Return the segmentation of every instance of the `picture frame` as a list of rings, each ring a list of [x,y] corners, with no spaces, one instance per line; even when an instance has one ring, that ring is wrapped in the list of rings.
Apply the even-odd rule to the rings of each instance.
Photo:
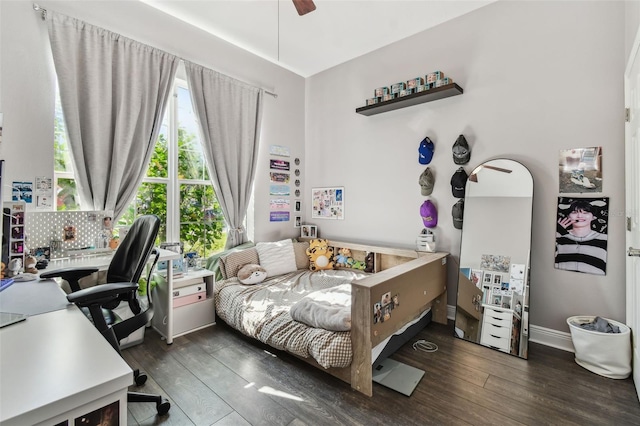
[[[300,200],[296,200],[294,205],[295,207],[295,212],[301,212],[301,202]]]
[[[294,221],[294,227],[296,228],[300,228],[301,226],[301,216],[295,216]]]
[[[313,225],[301,225],[301,237],[312,238],[317,238],[317,226]]]
[[[472,282],[477,288],[481,288],[483,281],[483,275],[484,271],[479,269],[472,269],[471,272],[471,276],[470,278]]]
[[[311,218],[323,219],[343,220],[345,209],[344,187],[324,187],[322,188],[312,188],[311,201]]]

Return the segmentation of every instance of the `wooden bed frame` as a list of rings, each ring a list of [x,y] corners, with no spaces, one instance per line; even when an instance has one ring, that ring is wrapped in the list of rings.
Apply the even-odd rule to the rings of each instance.
[[[409,322],[415,319],[423,312],[430,307],[432,311],[432,320],[438,323],[447,324],[447,268],[446,261],[448,253],[432,253],[386,247],[358,244],[329,240],[329,245],[334,248],[334,254],[340,248],[349,248],[355,260],[362,260],[368,251],[375,253],[375,274],[352,282],[351,335],[353,358],[350,367],[325,369],[311,358],[298,358],[350,384],[352,388],[368,396],[373,395],[372,368],[372,348],[396,332]],[[399,303],[393,310],[389,319],[373,324],[373,308],[386,292],[399,296]]]

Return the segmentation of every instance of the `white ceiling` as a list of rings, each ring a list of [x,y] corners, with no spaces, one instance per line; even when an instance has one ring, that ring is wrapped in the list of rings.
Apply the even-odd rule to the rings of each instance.
[[[145,3],[300,75],[307,77],[407,37],[491,3],[496,0],[315,0],[316,10],[303,16],[298,15],[291,0],[140,0]]]

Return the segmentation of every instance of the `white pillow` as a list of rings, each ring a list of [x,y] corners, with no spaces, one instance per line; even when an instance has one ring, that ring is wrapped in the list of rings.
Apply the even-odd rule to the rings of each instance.
[[[267,271],[267,277],[276,276],[296,271],[297,267],[295,257],[292,241],[289,239],[276,242],[260,242],[256,244],[256,248],[261,266]]]

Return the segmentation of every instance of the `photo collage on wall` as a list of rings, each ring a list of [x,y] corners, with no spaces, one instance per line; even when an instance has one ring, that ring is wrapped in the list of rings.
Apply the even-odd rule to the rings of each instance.
[[[301,192],[300,191],[301,182],[299,178],[300,174],[300,158],[295,158],[293,162],[295,166],[294,171],[290,159],[291,155],[288,146],[272,145],[269,148],[270,159],[269,160],[269,196],[270,194],[269,218],[270,222],[287,222],[291,221],[291,210],[293,207],[294,213],[294,217],[293,221],[294,227],[300,227],[302,223],[301,215],[302,207],[300,199]],[[291,195],[295,196],[294,201],[290,199]]]
[[[554,264],[555,269],[599,275],[606,275],[608,232],[609,197],[595,197],[591,194],[603,193],[602,147],[589,147],[559,150],[559,193],[565,195],[558,197],[556,220],[556,230]],[[563,194],[586,194],[592,197],[569,196]]]
[[[524,292],[525,272],[526,268],[525,264],[511,263],[511,257],[509,256],[490,254],[483,254],[481,258],[479,269],[465,268],[461,268],[461,272],[478,288],[482,290],[482,300],[479,295],[477,302],[502,308],[514,310],[517,314],[521,314],[522,310],[522,301]]]
[[[344,220],[344,187],[328,187],[326,188],[312,188],[312,198],[311,202],[312,206],[312,218]]]

